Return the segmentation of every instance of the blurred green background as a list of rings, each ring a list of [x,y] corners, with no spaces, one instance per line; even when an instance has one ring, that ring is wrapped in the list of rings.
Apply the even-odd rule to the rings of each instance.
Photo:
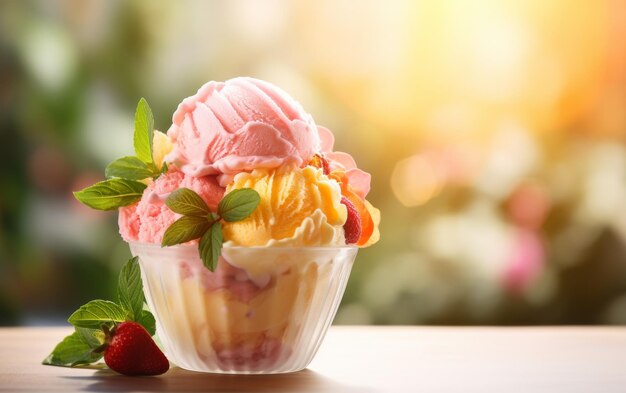
[[[626,312],[626,4],[619,1],[549,1],[349,1],[0,1],[0,10],[0,324],[59,324],[78,306],[93,298],[112,298],[117,271],[130,254],[116,229],[116,214],[91,211],[73,200],[71,192],[103,178],[103,167],[114,158],[131,153],[134,105],[144,96],[154,109],[157,129],[168,130],[176,105],[207,81],[247,75],[271,81],[295,96],[319,123],[335,131],[337,150],[349,151],[373,177],[370,201],[382,210],[381,242],[360,252],[335,323],[374,324],[625,324]]]

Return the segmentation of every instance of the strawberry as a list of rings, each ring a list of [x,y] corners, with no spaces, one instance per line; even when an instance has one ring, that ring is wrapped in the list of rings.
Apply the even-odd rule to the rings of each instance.
[[[353,244],[357,242],[360,238],[362,229],[361,224],[361,219],[359,213],[353,203],[346,197],[342,196],[341,203],[345,205],[347,209],[347,219],[343,227],[345,234],[346,244]]]
[[[119,373],[130,376],[139,375],[157,375],[165,373],[169,368],[169,362],[163,353],[157,346],[145,328],[136,322],[123,322],[110,331],[105,330],[107,341],[105,349],[104,358],[105,362],[110,368]]]
[[[363,199],[355,193],[349,184],[349,180],[345,172],[336,170],[331,172],[328,176],[338,182],[341,188],[342,195],[350,201],[354,206],[360,219],[360,227],[361,227],[359,239],[354,243],[358,246],[365,245],[372,235],[375,227],[373,219]]]
[[[330,173],[330,168],[328,160],[323,156],[321,156],[321,157],[323,172],[326,176],[327,175]]]
[[[308,164],[309,165],[322,169],[324,174],[327,175],[330,173],[330,169],[328,160],[320,153],[321,154],[315,154]]]

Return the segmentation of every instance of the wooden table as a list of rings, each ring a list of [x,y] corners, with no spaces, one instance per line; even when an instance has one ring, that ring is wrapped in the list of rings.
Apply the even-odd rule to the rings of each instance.
[[[245,391],[266,392],[567,392],[626,392],[626,328],[473,328],[419,327],[332,327],[310,368],[294,374],[258,376],[239,376],[196,373],[175,368],[158,377],[125,377],[106,370],[72,369],[39,365],[41,361],[59,340],[72,330],[68,328],[0,328],[0,392],[86,391],[91,392],[121,391],[180,392],[241,392]]]

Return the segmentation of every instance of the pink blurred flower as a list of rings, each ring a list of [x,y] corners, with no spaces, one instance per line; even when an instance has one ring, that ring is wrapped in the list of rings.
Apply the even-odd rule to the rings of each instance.
[[[542,270],[545,262],[545,251],[543,242],[540,236],[537,232],[531,230],[520,228],[515,233],[513,239],[513,243],[502,274],[502,283],[506,290],[511,293],[518,294],[524,292],[532,281],[538,277]]]
[[[524,228],[536,230],[542,226],[550,209],[550,198],[546,189],[538,183],[528,181],[522,183],[511,193],[506,204],[506,212],[510,220],[516,225]]]

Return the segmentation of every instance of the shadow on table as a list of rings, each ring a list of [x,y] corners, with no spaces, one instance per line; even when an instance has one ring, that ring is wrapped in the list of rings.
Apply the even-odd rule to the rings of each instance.
[[[64,377],[70,379],[85,381],[94,381],[82,390],[92,392],[125,391],[129,392],[138,391],[163,392],[198,392],[217,391],[240,392],[272,392],[276,393],[285,392],[344,392],[349,393],[368,392],[368,388],[344,385],[308,369],[295,373],[267,375],[235,375],[202,373],[189,371],[179,368],[172,368],[165,375],[154,377],[126,377],[108,370],[97,371],[94,375],[82,377]]]

